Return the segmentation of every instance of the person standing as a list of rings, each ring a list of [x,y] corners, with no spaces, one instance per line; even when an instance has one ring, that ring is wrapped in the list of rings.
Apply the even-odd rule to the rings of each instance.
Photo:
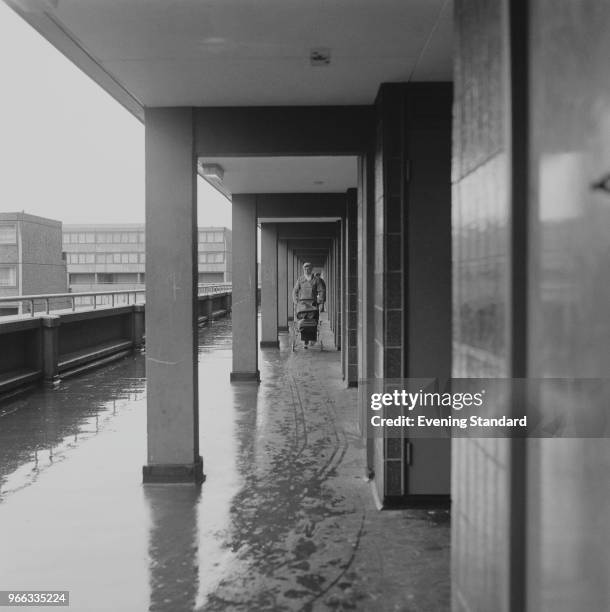
[[[303,275],[297,278],[292,294],[293,302],[295,306],[295,317],[301,319],[305,317],[319,321],[319,311],[323,309],[326,296],[326,288],[324,282],[313,274],[313,267],[311,263],[307,262],[303,264]],[[305,348],[307,348],[310,342],[315,343],[315,335],[308,340],[302,337],[304,341]]]
[[[313,267],[311,263],[307,262],[303,264],[303,275],[297,279],[292,292],[293,303],[297,305],[298,301],[304,299],[313,300],[312,305],[316,306],[319,305],[323,308],[326,296],[326,287],[324,282],[319,275],[314,275],[312,271]]]

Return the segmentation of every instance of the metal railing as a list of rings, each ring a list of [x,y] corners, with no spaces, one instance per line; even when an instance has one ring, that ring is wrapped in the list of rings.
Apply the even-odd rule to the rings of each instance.
[[[125,289],[113,291],[76,292],[53,294],[23,295],[0,297],[0,305],[5,304],[11,305],[18,304],[18,308],[23,312],[23,305],[28,304],[30,317],[34,317],[38,314],[49,314],[54,310],[69,310],[76,311],[77,307],[90,308],[95,309],[99,306],[106,307],[113,307],[141,303],[145,303],[145,289]],[[198,284],[198,296],[211,295],[231,291],[232,283],[217,283],[215,284]],[[40,306],[42,302],[43,308],[36,311],[36,306]],[[54,303],[54,308],[50,308]]]

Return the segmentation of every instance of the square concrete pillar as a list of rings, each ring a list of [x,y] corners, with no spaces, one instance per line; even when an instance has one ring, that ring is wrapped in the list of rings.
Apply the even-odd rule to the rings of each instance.
[[[47,315],[42,318],[42,359],[43,381],[45,386],[51,388],[55,386],[59,383],[58,365],[59,357],[59,328],[61,320],[59,316]]]
[[[145,325],[145,304],[134,304],[133,308],[132,323],[132,340],[134,345],[134,349],[139,349],[144,345]]]
[[[247,195],[234,195],[232,201],[232,318],[233,368],[231,374],[231,381],[260,381],[260,374],[258,368],[257,275],[257,217],[255,196]]]
[[[358,385],[358,344],[357,340],[358,330],[358,242],[357,238],[358,224],[357,189],[350,189],[347,193],[345,246],[345,303],[344,307],[345,315],[344,325],[345,331],[345,342],[344,346],[345,362],[345,378],[348,386],[352,387]]]
[[[294,287],[296,281],[295,272],[295,257],[292,249],[288,246],[287,261],[288,278],[287,289],[287,299],[288,317],[288,321],[293,321],[293,312],[292,291]]]
[[[278,263],[278,283],[277,287],[278,301],[278,331],[288,331],[288,315],[289,303],[287,298],[288,294],[288,257],[287,242],[284,240],[278,240],[278,253],[277,257]]]
[[[277,225],[272,223],[262,223],[261,228],[261,277],[262,285],[261,304],[262,336],[260,344],[261,347],[279,348],[278,333],[278,256]]]
[[[203,478],[203,464],[199,455],[198,432],[197,327],[197,241],[196,166],[193,131],[193,113],[191,108],[152,108],[146,110],[145,120],[146,190],[146,248],[147,278],[145,327],[146,331],[146,350],[148,457],[143,473],[145,483],[172,482],[201,482]]]

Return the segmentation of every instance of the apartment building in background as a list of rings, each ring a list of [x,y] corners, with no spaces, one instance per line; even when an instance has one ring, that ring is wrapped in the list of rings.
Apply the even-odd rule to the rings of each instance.
[[[22,212],[20,213],[0,213],[0,297],[57,293],[64,293],[68,292],[66,264],[62,256],[62,222]],[[22,306],[18,303],[0,303],[0,315],[17,314],[21,312],[29,312],[29,304]],[[36,309],[43,308],[41,303]]]
[[[76,292],[109,290],[110,286],[117,290],[145,289],[145,224],[65,224],[63,230],[63,249],[65,253],[68,273],[68,283],[71,291]],[[231,282],[231,229],[218,227],[203,227],[198,229],[198,247],[199,283]]]

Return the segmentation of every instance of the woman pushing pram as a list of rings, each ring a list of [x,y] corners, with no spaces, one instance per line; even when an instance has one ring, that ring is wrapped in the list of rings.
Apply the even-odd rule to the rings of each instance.
[[[292,292],[294,308],[294,319],[295,337],[293,341],[293,351],[295,347],[296,334],[300,334],[301,339],[304,343],[304,349],[316,342],[318,336],[319,320],[319,313],[324,307],[326,290],[325,283],[320,277],[313,274],[313,265],[307,261],[303,266],[303,275],[298,278]]]

